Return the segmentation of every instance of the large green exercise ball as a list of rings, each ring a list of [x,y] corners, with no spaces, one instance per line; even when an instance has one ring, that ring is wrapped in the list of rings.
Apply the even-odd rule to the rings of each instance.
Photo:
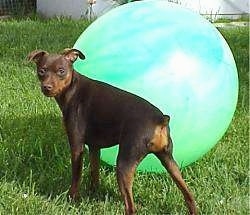
[[[175,4],[165,1],[156,0],[152,1],[138,1],[117,7],[94,21],[82,34],[73,46],[81,51],[87,56],[85,61],[77,60],[74,65],[77,71],[91,78],[106,82],[110,84],[143,97],[159,108],[162,112],[171,116],[170,126],[172,138],[174,143],[173,154],[180,167],[186,166],[200,158],[214,146],[224,134],[230,123],[236,107],[238,92],[238,80],[237,71],[234,59],[229,47],[224,39],[214,26],[198,14]],[[159,161],[152,154],[147,156],[139,166],[138,170],[160,172],[165,171]],[[101,153],[101,159],[110,165],[115,165],[117,151],[117,147],[103,149]]]

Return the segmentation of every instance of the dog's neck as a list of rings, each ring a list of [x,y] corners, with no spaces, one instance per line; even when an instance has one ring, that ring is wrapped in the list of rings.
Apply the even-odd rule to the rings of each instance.
[[[81,104],[85,103],[86,108],[88,105],[89,99],[91,96],[93,90],[91,88],[94,82],[92,80],[85,76],[80,74],[73,70],[72,73],[72,78],[71,82],[62,92],[62,93],[55,97],[56,101],[58,104],[63,114],[67,114],[68,111],[70,111],[70,107],[75,104],[75,102],[79,103],[79,99],[83,100],[82,101]],[[80,91],[85,93],[79,93]],[[80,99],[79,95],[80,96],[82,97]]]

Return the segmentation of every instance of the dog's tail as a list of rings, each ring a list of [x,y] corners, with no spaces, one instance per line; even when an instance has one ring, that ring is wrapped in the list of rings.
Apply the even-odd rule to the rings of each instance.
[[[170,116],[168,115],[163,115],[162,119],[161,120],[160,124],[164,126],[168,125],[168,124],[170,120]]]

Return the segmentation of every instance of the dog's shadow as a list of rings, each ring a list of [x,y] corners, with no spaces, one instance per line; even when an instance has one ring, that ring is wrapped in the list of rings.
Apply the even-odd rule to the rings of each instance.
[[[71,182],[71,173],[70,150],[66,135],[62,125],[62,121],[60,116],[50,114],[52,115],[37,115],[32,118],[15,118],[15,120],[1,120],[0,133],[1,146],[4,153],[4,157],[0,171],[0,178],[4,177],[8,181],[16,183],[21,186],[25,184],[28,186],[32,186],[36,193],[45,196],[49,196],[53,198],[62,194],[63,192],[66,196]],[[89,189],[89,163],[88,154],[86,148],[84,159],[84,166],[81,183],[80,194],[81,198],[97,199],[101,201],[105,201],[107,195],[111,196],[119,200],[117,188],[114,184],[116,181],[113,168],[103,164],[101,166],[101,184],[94,194]],[[109,180],[103,180],[108,175]]]

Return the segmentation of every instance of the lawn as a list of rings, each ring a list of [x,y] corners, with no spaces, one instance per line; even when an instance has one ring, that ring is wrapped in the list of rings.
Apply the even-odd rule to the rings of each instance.
[[[0,214],[89,214],[102,214],[106,215],[115,214],[123,214],[123,207],[117,187],[114,169],[101,166],[101,185],[99,191],[95,194],[88,192],[88,169],[89,163],[86,155],[81,188],[81,201],[77,203],[72,203],[67,200],[67,190],[70,184],[71,174],[70,156],[68,144],[62,125],[60,112],[54,100],[46,98],[41,94],[33,65],[26,62],[26,55],[31,51],[38,48],[56,52],[66,47],[71,47],[84,29],[88,26],[88,22],[63,19],[42,20],[34,17],[34,19],[0,21],[0,163]],[[249,103],[249,33],[248,28],[220,29],[229,44],[235,57],[239,73],[240,87],[238,106],[232,122],[225,135],[216,146],[200,160],[183,170],[184,177],[195,195],[200,214],[240,214],[238,215],[249,214],[249,182],[248,178],[249,164],[249,115],[248,111]],[[134,195],[138,214],[185,214],[186,209],[183,201],[182,196],[167,174],[153,174],[137,173],[134,185]]]

